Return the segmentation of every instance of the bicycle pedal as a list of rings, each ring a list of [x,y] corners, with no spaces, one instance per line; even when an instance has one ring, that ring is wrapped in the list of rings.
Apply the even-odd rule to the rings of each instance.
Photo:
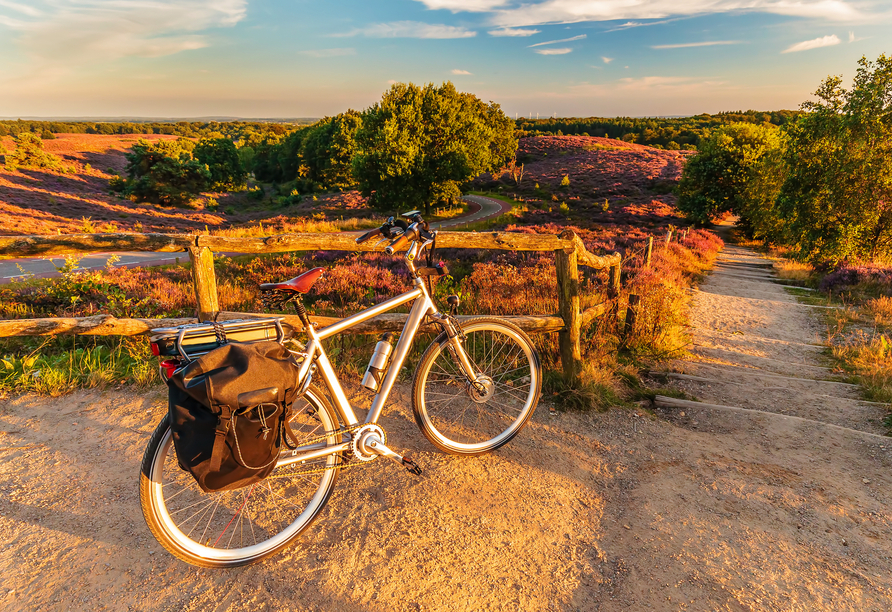
[[[419,465],[407,456],[402,457],[402,462],[406,467],[409,472],[417,476],[422,476],[422,471]]]

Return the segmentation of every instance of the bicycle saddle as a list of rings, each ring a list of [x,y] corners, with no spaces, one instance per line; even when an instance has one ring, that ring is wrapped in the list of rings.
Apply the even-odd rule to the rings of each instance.
[[[311,289],[313,285],[323,274],[325,268],[317,267],[306,272],[292,279],[282,283],[266,283],[259,285],[262,291],[280,290],[289,291],[295,293],[307,293]]]

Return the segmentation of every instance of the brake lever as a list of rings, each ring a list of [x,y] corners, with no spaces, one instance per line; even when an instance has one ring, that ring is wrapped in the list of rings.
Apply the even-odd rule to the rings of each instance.
[[[385,237],[378,241],[373,247],[374,248],[375,248],[381,244],[389,241],[390,239]]]

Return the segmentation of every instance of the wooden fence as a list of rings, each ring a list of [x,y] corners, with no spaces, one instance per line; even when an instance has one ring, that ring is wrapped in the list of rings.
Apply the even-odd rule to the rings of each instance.
[[[225,320],[269,315],[220,311],[213,262],[213,252],[262,253],[321,250],[328,251],[377,251],[371,244],[356,244],[355,236],[345,233],[300,233],[250,238],[181,234],[141,234],[109,233],[36,236],[0,236],[0,256],[23,256],[119,251],[188,252],[191,259],[198,320]],[[621,257],[616,253],[601,257],[589,253],[580,238],[571,230],[565,230],[560,235],[495,232],[438,232],[437,248],[485,249],[519,251],[553,251],[555,255],[559,311],[554,315],[503,316],[529,333],[558,333],[564,374],[568,381],[578,380],[582,365],[580,337],[582,327],[608,311],[607,304],[602,303],[582,311],[579,266],[609,270],[608,299],[615,299],[619,292]],[[84,335],[139,335],[160,327],[168,327],[193,322],[197,319],[119,319],[106,314],[91,317],[0,320],[0,337],[67,334]],[[347,331],[354,333],[370,333],[401,330],[407,314],[383,314]],[[323,327],[339,319],[315,316],[313,320]],[[297,317],[285,315],[286,322],[298,329],[302,327]]]

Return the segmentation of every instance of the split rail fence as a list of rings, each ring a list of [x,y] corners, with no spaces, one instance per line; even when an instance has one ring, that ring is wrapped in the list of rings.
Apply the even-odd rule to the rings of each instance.
[[[375,246],[355,243],[355,237],[347,233],[299,233],[249,238],[186,234],[141,234],[111,233],[34,236],[0,236],[0,256],[31,256],[118,251],[188,252],[192,263],[193,281],[197,304],[197,318],[157,319],[119,319],[107,314],[87,317],[0,320],[0,337],[52,335],[112,335],[133,336],[149,332],[153,329],[209,320],[225,320],[265,316],[269,314],[220,311],[213,261],[213,252],[229,252],[253,254],[298,251],[375,251]],[[555,255],[559,312],[553,315],[502,316],[529,333],[558,333],[563,372],[568,381],[578,380],[582,367],[580,337],[582,328],[596,318],[608,313],[608,302],[619,294],[622,258],[618,253],[598,257],[588,252],[580,238],[570,229],[558,235],[493,232],[438,232],[437,248],[484,249],[518,251],[553,251]],[[609,271],[607,301],[581,311],[580,266]],[[351,328],[349,333],[371,333],[402,330],[407,314],[384,314]],[[312,320],[322,326],[337,322],[335,317],[312,316]],[[302,328],[298,317],[285,315],[284,320],[298,331]]]

